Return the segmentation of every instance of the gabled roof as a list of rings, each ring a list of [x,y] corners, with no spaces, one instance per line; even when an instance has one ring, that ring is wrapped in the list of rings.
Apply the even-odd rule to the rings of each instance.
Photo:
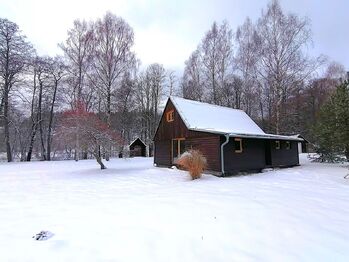
[[[130,146],[131,146],[138,140],[142,143],[143,143],[145,147],[147,145],[139,138],[134,139],[129,145]]]
[[[228,134],[231,136],[235,136],[256,138],[273,139],[296,140],[300,140],[294,137],[266,134],[244,111],[210,104],[171,96],[170,99],[188,129],[193,131],[197,131],[221,134]]]

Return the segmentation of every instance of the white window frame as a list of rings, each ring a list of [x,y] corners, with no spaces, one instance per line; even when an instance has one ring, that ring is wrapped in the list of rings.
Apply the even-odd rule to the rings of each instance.
[[[243,151],[242,138],[234,138],[234,149],[235,153],[242,153]],[[240,148],[238,151],[235,147],[235,142],[239,142],[240,146]]]

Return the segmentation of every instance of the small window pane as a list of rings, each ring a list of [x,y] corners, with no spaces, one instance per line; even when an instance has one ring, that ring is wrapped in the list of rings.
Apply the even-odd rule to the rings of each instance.
[[[242,151],[242,139],[238,138],[235,138],[234,141],[234,148],[236,153],[241,153]]]
[[[174,110],[170,110],[172,111],[168,111],[166,114],[166,120],[167,122],[171,122],[174,121]]]
[[[185,151],[185,140],[179,140],[180,146],[180,154],[183,154]]]
[[[172,142],[172,146],[173,158],[177,158],[178,156],[178,140],[173,140]]]
[[[280,141],[275,141],[275,147],[276,149],[280,149]]]

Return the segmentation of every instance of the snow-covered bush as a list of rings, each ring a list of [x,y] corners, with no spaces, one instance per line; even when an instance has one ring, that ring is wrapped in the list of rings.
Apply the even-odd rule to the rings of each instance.
[[[332,151],[325,148],[315,147],[315,151],[318,153],[314,154],[308,155],[308,160],[309,158],[312,162],[327,163],[343,163],[347,161],[345,156]]]
[[[203,172],[206,167],[206,159],[203,155],[199,150],[189,150],[181,155],[177,162],[178,165],[188,171],[190,175],[193,180],[196,179],[201,178]]]

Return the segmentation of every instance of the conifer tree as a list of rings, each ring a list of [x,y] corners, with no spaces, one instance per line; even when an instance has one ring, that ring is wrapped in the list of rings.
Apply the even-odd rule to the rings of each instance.
[[[318,160],[322,162],[328,161],[329,162],[334,162],[341,160],[341,156],[344,155],[349,162],[349,80],[346,80],[339,85],[336,90],[327,102],[321,109],[317,123],[314,128],[314,133],[316,138],[317,152],[319,156]]]

